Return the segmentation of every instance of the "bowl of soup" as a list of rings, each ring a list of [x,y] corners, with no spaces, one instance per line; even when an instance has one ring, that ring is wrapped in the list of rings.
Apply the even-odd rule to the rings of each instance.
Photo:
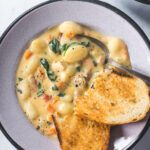
[[[77,1],[49,1],[41,4],[31,9],[18,18],[5,32],[0,39],[0,63],[1,73],[0,80],[1,84],[0,118],[2,131],[8,138],[18,149],[45,150],[49,149],[53,150],[60,149],[51,115],[55,113],[60,121],[64,117],[74,112],[74,101],[85,93],[87,89],[92,88],[95,74],[101,70],[104,66],[105,59],[105,55],[101,48],[91,41],[87,39],[76,36],[78,34],[82,34],[90,36],[102,41],[109,49],[111,58],[127,67],[131,67],[148,75],[150,71],[149,55],[149,43],[147,38],[143,32],[134,21],[122,12],[106,3],[97,1],[93,2]],[[122,149],[131,147],[141,136],[148,126],[148,122],[149,115],[141,121],[130,124],[112,127],[111,131],[110,144],[108,149]]]

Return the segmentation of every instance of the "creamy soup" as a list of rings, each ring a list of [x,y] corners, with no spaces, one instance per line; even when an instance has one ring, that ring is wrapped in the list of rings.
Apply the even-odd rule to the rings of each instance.
[[[108,48],[110,52],[110,57],[116,61],[127,66],[130,66],[130,63],[128,55],[127,48],[124,42],[118,38],[106,36],[71,21],[67,21],[58,25],[47,30],[39,36],[32,40],[29,45],[25,50],[21,58],[16,74],[16,90],[19,102],[28,119],[29,119],[35,128],[43,134],[47,136],[54,137],[56,136],[56,132],[52,120],[52,114],[56,114],[56,115],[60,121],[67,115],[73,113],[74,109],[74,101],[79,97],[89,88],[93,88],[94,75],[104,67],[105,55],[101,48],[87,39],[76,36],[78,34],[82,34],[86,35],[91,36],[100,40],[105,43]]]

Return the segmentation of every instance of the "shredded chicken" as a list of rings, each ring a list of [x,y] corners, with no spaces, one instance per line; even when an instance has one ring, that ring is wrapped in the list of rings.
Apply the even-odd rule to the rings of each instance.
[[[52,64],[52,68],[55,72],[59,72],[64,71],[66,67],[64,62],[60,61],[56,62],[53,62]]]
[[[28,78],[28,79],[30,86],[30,87],[32,91],[36,91],[37,87],[37,81],[33,75],[30,75]]]
[[[79,88],[84,89],[84,88],[86,84],[86,79],[83,73],[77,73],[74,78],[74,83],[75,87]]]

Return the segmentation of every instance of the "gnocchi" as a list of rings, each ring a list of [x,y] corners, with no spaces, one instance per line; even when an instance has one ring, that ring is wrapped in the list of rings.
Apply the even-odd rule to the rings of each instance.
[[[83,28],[78,24],[74,22],[70,21],[65,21],[64,23],[60,24],[59,29],[61,33],[68,33],[81,34],[83,33]]]
[[[73,113],[73,104],[61,101],[59,101],[56,106],[57,111],[62,115],[66,115],[72,113]]]
[[[68,95],[70,94],[66,95],[60,99],[63,101],[66,102],[72,102],[73,98],[72,95]]]
[[[66,70],[66,73],[70,75],[68,76],[72,76],[76,71],[75,65],[69,65]]]
[[[115,38],[111,39],[108,43],[108,49],[109,49],[111,53],[116,53],[121,50],[121,46],[122,42],[120,39]]]
[[[61,72],[60,76],[60,80],[64,82],[67,82],[68,81],[70,76],[69,75],[69,74],[65,72]]]
[[[26,100],[30,95],[30,89],[29,85],[28,80],[25,79],[19,83],[18,88],[20,90],[19,95],[18,95],[20,100]]]
[[[43,51],[44,51],[44,50],[46,47],[46,43],[37,39],[36,39],[32,41],[31,46],[31,51],[34,53],[39,53]]]
[[[30,74],[34,72],[37,68],[40,63],[40,60],[38,56],[35,55],[31,57],[27,62],[27,64],[25,68],[24,69],[24,74],[25,76]]]
[[[24,107],[24,109],[27,115],[30,119],[35,119],[38,115],[38,113],[34,106],[29,102],[27,102]]]
[[[88,51],[86,47],[82,45],[76,45],[69,47],[66,53],[65,54],[64,58],[63,56],[64,61],[70,63],[74,63],[82,60],[88,55]]]

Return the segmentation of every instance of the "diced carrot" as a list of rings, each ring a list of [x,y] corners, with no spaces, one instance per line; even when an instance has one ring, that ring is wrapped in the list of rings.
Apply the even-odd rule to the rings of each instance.
[[[49,115],[48,117],[48,121],[52,122],[53,121],[52,116],[53,115]]]
[[[61,82],[57,82],[56,85],[59,90],[62,86],[64,84],[62,83],[64,82],[59,81]]]
[[[52,129],[48,129],[48,131],[49,135],[53,135],[56,134],[56,129],[54,128],[50,128]]]
[[[128,56],[128,53],[126,49],[123,49],[122,51],[123,55]]]
[[[56,112],[55,111],[55,110],[52,106],[51,104],[48,104],[46,108],[46,109],[52,113]]]
[[[33,53],[29,50],[27,50],[25,54],[25,58],[26,60],[29,59],[29,58],[32,54]]]
[[[73,33],[66,33],[66,37],[69,38],[71,38],[75,36],[75,34]]]
[[[122,42],[121,46],[122,46],[123,49],[127,49],[127,48],[126,44]]]
[[[48,101],[53,97],[47,94],[43,94],[42,97],[42,99],[46,102]]]
[[[59,101],[60,98],[58,96],[54,96],[56,97],[53,97],[52,101],[52,105],[53,105],[58,101]]]
[[[47,44],[50,44],[48,43],[52,40],[52,36],[50,34],[48,38],[46,41]]]

